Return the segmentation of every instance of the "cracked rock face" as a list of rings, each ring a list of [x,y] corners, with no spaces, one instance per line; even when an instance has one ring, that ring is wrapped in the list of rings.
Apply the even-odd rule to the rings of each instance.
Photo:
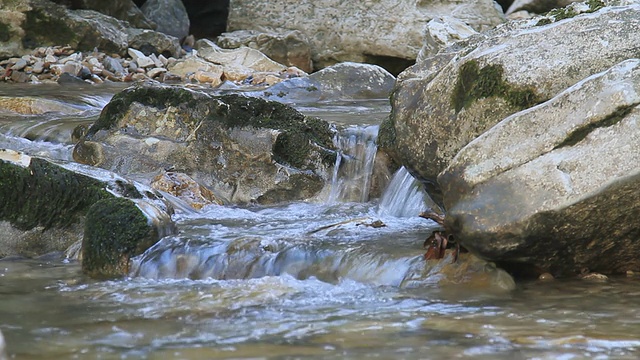
[[[453,47],[442,50],[434,56],[423,58],[415,66],[400,74],[392,98],[392,115],[382,124],[379,141],[388,152],[420,179],[432,186],[431,193],[440,202],[440,190],[436,182],[438,174],[445,169],[453,157],[468,143],[508,116],[551,98],[587,77],[605,70],[622,61],[637,57],[640,44],[637,30],[640,26],[640,3],[633,5],[603,8],[593,13],[585,14],[539,26],[539,19],[508,23],[484,34],[471,37]]]
[[[587,78],[540,105],[511,115],[461,149],[438,179],[444,194],[444,203],[448,211],[446,222],[456,238],[466,247],[482,257],[498,262],[527,264],[539,271],[568,275],[586,270],[604,273],[617,273],[640,270],[640,190],[640,66],[640,59],[630,59],[622,62],[603,72]]]

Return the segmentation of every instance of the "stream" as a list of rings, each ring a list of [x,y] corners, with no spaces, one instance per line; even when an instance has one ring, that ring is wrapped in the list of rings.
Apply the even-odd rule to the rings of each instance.
[[[403,168],[397,171],[380,198],[370,198],[368,191],[379,122],[391,111],[387,100],[375,99],[352,102],[326,102],[296,106],[302,113],[317,116],[345,127],[336,142],[346,156],[363,160],[346,165],[343,174],[335,174],[319,199],[269,206],[206,206],[201,212],[179,207],[174,217],[180,233],[164,238],[133,261],[133,269],[127,278],[100,282],[83,276],[78,262],[64,258],[63,254],[49,254],[36,259],[7,258],[0,260],[0,326],[10,359],[310,359],[338,358],[353,359],[637,359],[640,354],[640,282],[634,277],[614,277],[606,281],[563,280],[514,282],[505,272],[463,253],[456,264],[449,255],[441,260],[424,261],[423,241],[438,225],[416,216],[429,202],[414,178]],[[71,160],[71,133],[77,125],[92,123],[113,94],[123,87],[100,86],[62,89],[57,86],[1,86],[0,96],[30,96],[52,100],[75,111],[25,115],[0,111],[0,146],[60,160]]]

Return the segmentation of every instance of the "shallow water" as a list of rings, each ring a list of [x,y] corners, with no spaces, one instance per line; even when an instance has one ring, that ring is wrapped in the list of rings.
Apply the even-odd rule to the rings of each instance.
[[[429,359],[458,358],[481,359],[636,359],[640,354],[640,278],[613,278],[606,282],[567,280],[519,283],[513,290],[499,270],[463,255],[456,265],[449,260],[424,262],[422,243],[436,224],[418,217],[422,195],[405,173],[399,175],[396,188],[380,201],[355,202],[314,200],[271,207],[207,207],[201,212],[178,211],[175,217],[180,233],[166,238],[137,258],[130,278],[98,283],[83,276],[78,263],[54,254],[40,259],[0,259],[0,329],[6,338],[8,355],[17,359],[263,359],[332,358]],[[80,115],[66,116],[53,113],[38,116],[0,117],[0,147],[21,145],[21,149],[61,159],[69,159],[71,124],[94,121],[113,88],[86,94],[87,90],[54,91],[46,87],[28,88],[0,87],[0,94],[27,95],[56,99],[80,108]],[[307,104],[300,110],[350,126],[377,125],[389,109],[381,99],[367,102]],[[385,227],[368,226],[378,219]]]
[[[133,278],[107,282],[93,282],[81,277],[78,264],[55,261],[0,261],[0,318],[10,354],[19,359],[176,358],[182,359],[225,358],[393,358],[416,359],[462,358],[481,359],[572,359],[595,358],[635,359],[640,353],[640,313],[636,305],[640,297],[640,282],[636,279],[620,278],[601,283],[572,280],[521,284],[512,292],[493,292],[456,286],[407,288],[375,285],[344,279],[334,282],[325,282],[312,277],[302,280],[286,274],[243,280],[225,280],[155,279]]]

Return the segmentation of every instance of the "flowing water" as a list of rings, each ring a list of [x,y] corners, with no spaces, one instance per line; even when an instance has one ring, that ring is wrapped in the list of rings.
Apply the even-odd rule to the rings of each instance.
[[[368,198],[363,189],[370,180],[370,162],[374,161],[376,128],[389,109],[383,102],[379,100],[349,104],[309,104],[300,110],[338,122],[346,128],[335,141],[343,149],[339,160],[347,163],[328,185],[328,198],[269,207],[206,207],[200,212],[179,210],[175,217],[180,233],[163,239],[137,259],[129,278],[111,281],[94,281],[82,276],[79,264],[54,254],[35,259],[0,259],[0,331],[4,334],[9,359],[285,359],[314,358],[443,359],[459,358],[480,359],[636,359],[640,353],[640,281],[636,278],[614,278],[604,283],[570,280],[519,283],[513,288],[508,277],[500,270],[464,254],[457,264],[450,260],[424,262],[422,243],[437,225],[415,216],[429,205],[427,197],[403,167],[395,175],[380,201]],[[56,100],[79,110],[71,114],[54,113],[21,116],[0,113],[0,147],[17,147],[28,152],[68,160],[71,147],[70,135],[75,124],[92,122],[114,89],[86,96],[86,90],[53,91],[43,87],[16,90],[0,87],[0,95],[32,95]]]

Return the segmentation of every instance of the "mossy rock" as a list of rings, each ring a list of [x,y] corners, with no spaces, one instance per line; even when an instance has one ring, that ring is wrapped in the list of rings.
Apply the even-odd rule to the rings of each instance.
[[[280,134],[274,144],[272,151],[275,161],[306,170],[307,160],[312,149],[325,149],[322,160],[331,165],[335,161],[333,138],[334,134],[327,122],[318,118],[305,116],[290,106],[278,102],[235,94],[227,95],[213,95],[176,86],[168,86],[156,84],[144,84],[126,89],[115,95],[102,112],[99,119],[87,132],[86,139],[94,139],[100,130],[113,131],[126,128],[128,124],[122,123],[125,115],[134,102],[142,105],[159,109],[176,108],[178,126],[182,129],[178,131],[184,139],[194,131],[198,131],[197,141],[215,141],[211,127],[221,125],[226,128],[240,128],[244,127],[263,128],[278,130]],[[156,134],[139,133],[140,136],[151,136]],[[202,127],[197,126],[204,119]]]
[[[8,162],[0,161],[0,196],[3,200],[0,206],[0,220],[8,221],[15,227],[21,230],[29,230],[39,226],[45,229],[53,227],[64,227],[76,221],[79,216],[83,216],[94,203],[101,199],[112,196],[106,191],[103,183],[95,179],[69,171],[43,159],[32,158],[29,167],[24,167]]]
[[[499,65],[492,64],[481,68],[476,60],[471,60],[466,62],[461,66],[455,87],[453,91],[451,101],[456,113],[472,104],[475,100],[494,96],[503,98],[511,105],[520,109],[525,109],[541,102],[541,98],[533,88],[517,87],[510,84],[504,80],[503,68]]]
[[[86,218],[82,252],[82,268],[84,273],[95,278],[104,278],[117,277],[127,274],[130,258],[140,254],[155,243],[159,238],[146,217],[133,201],[123,198],[110,198],[98,201],[90,208]]]

